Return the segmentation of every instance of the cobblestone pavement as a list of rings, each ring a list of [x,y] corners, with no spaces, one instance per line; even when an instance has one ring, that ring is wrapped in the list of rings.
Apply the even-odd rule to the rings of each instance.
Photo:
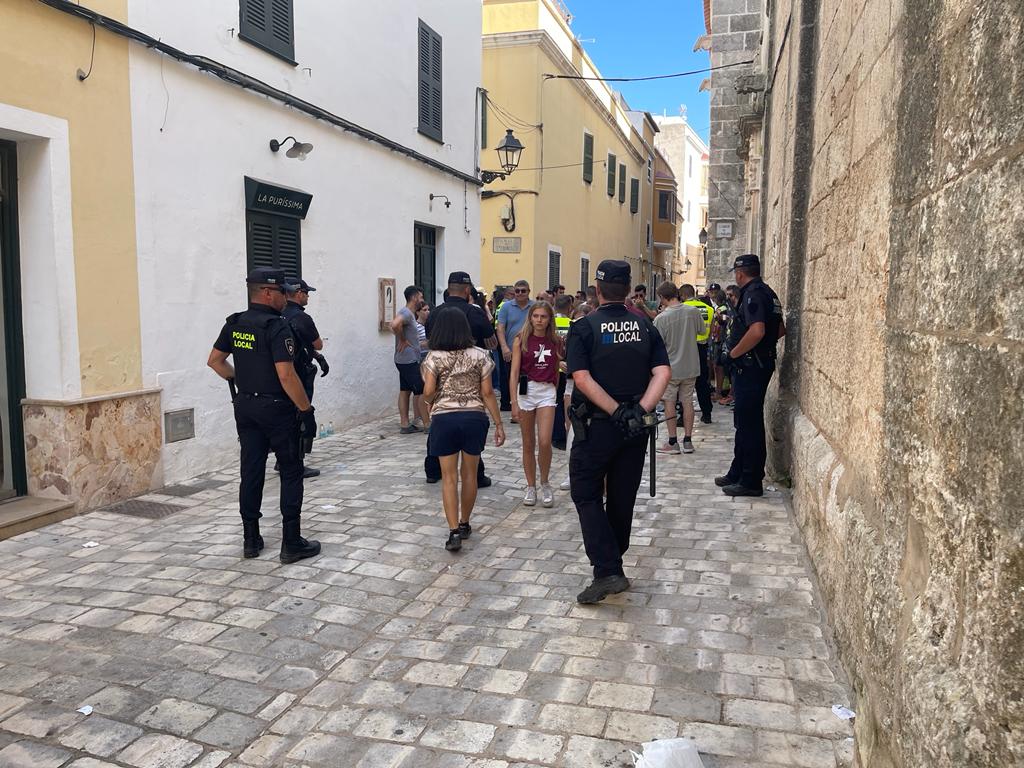
[[[695,455],[659,456],[659,496],[639,498],[627,567],[634,588],[597,606],[578,606],[573,599],[590,574],[568,492],[556,492],[555,508],[523,507],[517,428],[508,447],[484,453],[495,486],[481,492],[472,535],[459,554],[447,554],[438,487],[422,481],[423,436],[401,436],[391,421],[358,428],[319,442],[313,457],[325,474],[307,484],[304,528],[324,544],[320,558],[284,566],[278,562],[277,480],[269,480],[263,530],[268,548],[259,559],[242,560],[235,471],[207,475],[143,499],[179,506],[156,521],[101,510],[0,543],[0,766],[38,768],[292,766],[379,768],[614,768],[633,765],[628,751],[648,739],[683,736],[694,738],[707,768],[830,767],[850,765],[851,730],[829,707],[850,704],[797,527],[778,492],[753,500],[729,500],[712,485],[731,452],[730,414],[716,411],[714,426],[698,425]],[[555,487],[564,476],[567,456],[556,451]]]

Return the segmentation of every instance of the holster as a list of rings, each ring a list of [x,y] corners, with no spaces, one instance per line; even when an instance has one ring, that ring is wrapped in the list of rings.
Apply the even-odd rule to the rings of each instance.
[[[573,429],[574,435],[574,439],[582,442],[587,440],[590,420],[592,415],[589,404],[583,402],[579,402],[569,407],[569,419]]]

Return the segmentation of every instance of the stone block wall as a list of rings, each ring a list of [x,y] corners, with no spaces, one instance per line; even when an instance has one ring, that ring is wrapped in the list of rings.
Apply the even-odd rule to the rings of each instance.
[[[741,146],[740,119],[752,114],[754,109],[751,96],[738,94],[736,88],[737,78],[751,74],[752,66],[737,66],[712,71],[711,78],[710,118],[710,148],[708,198],[709,232],[706,272],[708,282],[729,282],[727,271],[736,255],[746,252],[747,225],[744,204],[745,165],[737,151]],[[761,28],[762,0],[711,0],[711,67],[718,67],[754,59],[760,49],[762,32]],[[733,237],[729,239],[716,239],[716,221],[733,221]]]
[[[1000,768],[1024,763],[1024,285],[1024,6],[1017,0],[966,3],[953,0],[780,0],[772,9],[763,206],[765,275],[787,304],[789,329],[770,412],[774,472],[792,478],[794,507],[826,597],[839,649],[857,694],[856,752],[863,768]]]
[[[89,398],[77,401],[26,401],[23,407],[26,455],[30,495],[72,501],[79,512],[99,507],[147,492],[162,485],[161,450],[162,446],[161,399],[159,391],[142,391],[121,396]]]

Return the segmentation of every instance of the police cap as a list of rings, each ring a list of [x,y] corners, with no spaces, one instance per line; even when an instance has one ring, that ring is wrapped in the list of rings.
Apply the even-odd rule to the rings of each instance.
[[[270,268],[257,268],[250,271],[246,279],[247,284],[287,285],[288,281],[283,270]]]
[[[744,254],[737,257],[734,262],[733,267],[728,271],[732,271],[738,268],[756,267],[761,268],[759,257],[755,254]]]
[[[714,282],[707,286],[708,291],[709,290],[720,290],[721,288],[720,284]]]
[[[463,271],[455,271],[449,274],[448,283],[450,285],[463,284],[473,286],[473,282],[469,274]]]
[[[604,260],[599,264],[595,275],[596,279],[603,282],[630,285],[631,277],[630,266],[626,261],[620,260]]]
[[[311,286],[304,280],[299,279],[296,281],[292,281],[290,286],[288,286],[290,291],[302,291],[308,293],[316,291],[316,288]]]

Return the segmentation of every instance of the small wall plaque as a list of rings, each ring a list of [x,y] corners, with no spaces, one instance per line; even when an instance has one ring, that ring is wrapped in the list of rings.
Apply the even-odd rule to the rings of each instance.
[[[492,251],[495,253],[521,253],[521,237],[496,237],[492,239]]]
[[[171,443],[195,438],[194,408],[164,412],[164,425],[165,443]]]
[[[397,311],[396,300],[396,282],[394,278],[378,278],[379,304],[379,330],[383,332],[390,330],[390,323],[394,320]]]
[[[715,227],[715,237],[718,239],[731,239],[733,236],[733,221],[717,221]]]

